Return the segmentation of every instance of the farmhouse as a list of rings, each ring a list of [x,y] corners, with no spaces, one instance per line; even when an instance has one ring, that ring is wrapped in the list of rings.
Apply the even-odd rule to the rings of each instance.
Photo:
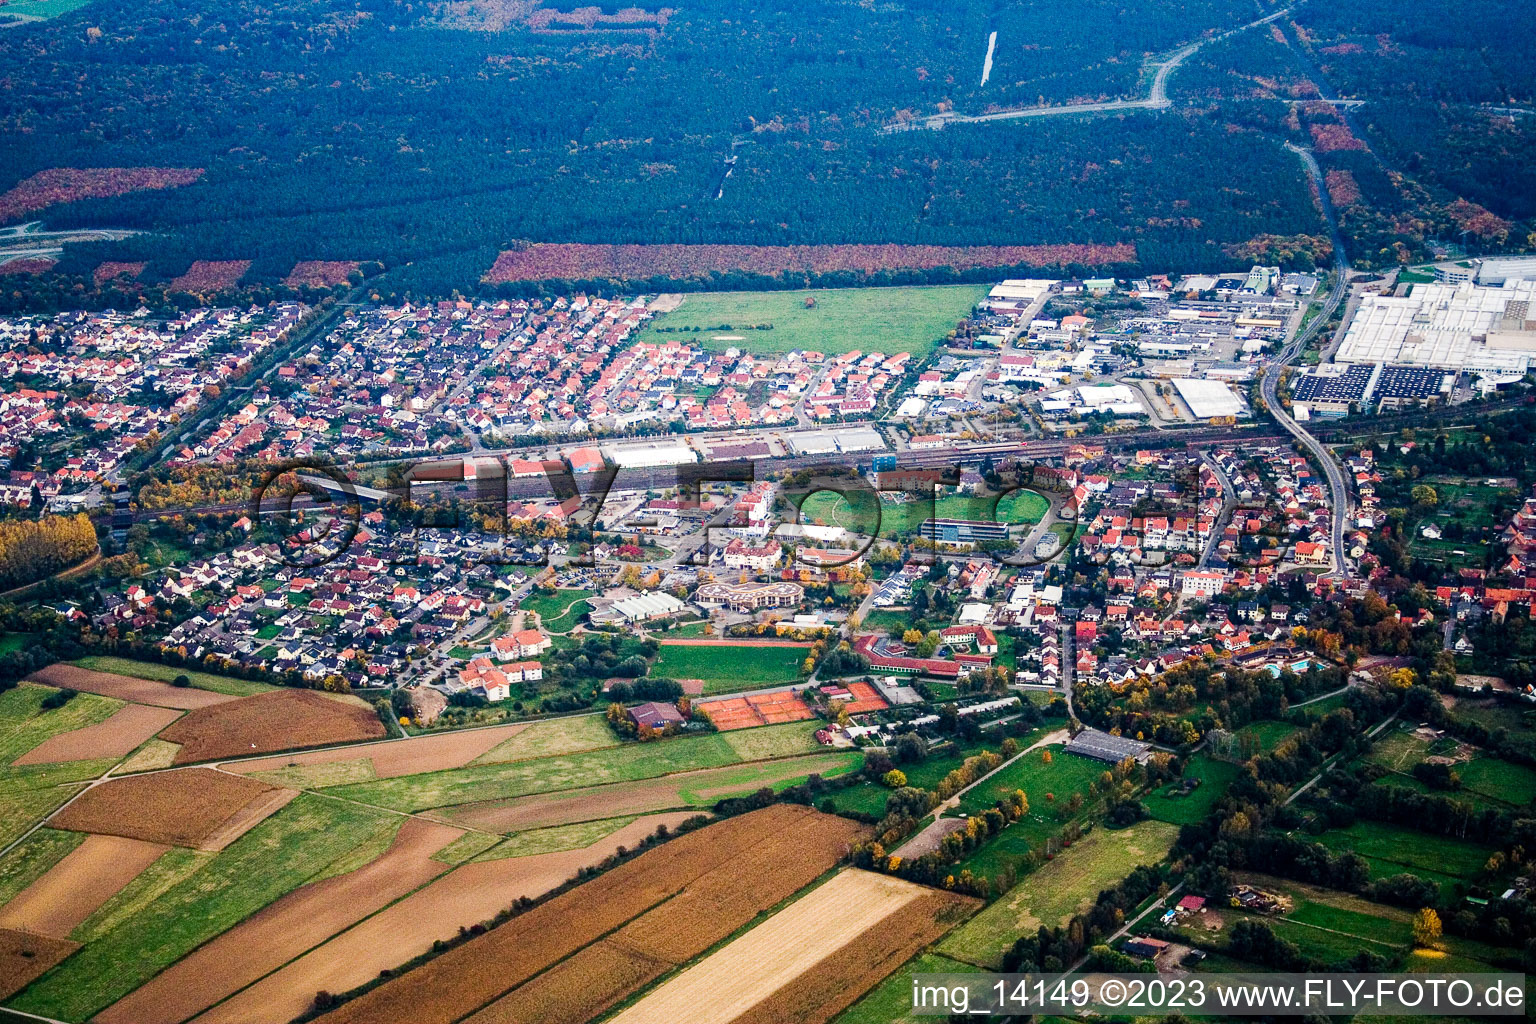
[[[626,714],[637,727],[648,728],[659,730],[670,724],[681,724],[684,720],[680,711],[672,704],[657,702],[648,702],[627,709]]]

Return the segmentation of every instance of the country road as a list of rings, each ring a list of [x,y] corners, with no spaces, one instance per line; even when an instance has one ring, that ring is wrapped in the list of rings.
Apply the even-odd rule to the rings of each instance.
[[[948,111],[925,118],[886,125],[881,131],[886,133],[919,129],[940,129],[950,124],[968,124],[1072,114],[1091,114],[1143,109],[1160,110],[1173,105],[1167,94],[1167,84],[1173,72],[1192,55],[1206,45],[1224,40],[1252,28],[1271,23],[1290,13],[1293,7],[1287,6],[1262,18],[1186,45],[1172,52],[1160,61],[1148,61],[1146,67],[1156,69],[1146,97],[1093,103],[1055,105],[999,111],[977,115],[966,115]],[[995,39],[994,33],[987,52],[982,81],[983,86],[990,77]]]

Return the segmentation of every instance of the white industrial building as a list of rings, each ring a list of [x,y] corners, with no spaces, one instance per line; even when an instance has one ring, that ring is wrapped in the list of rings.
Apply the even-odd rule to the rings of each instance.
[[[1243,400],[1223,381],[1191,378],[1176,378],[1172,382],[1182,399],[1196,418],[1203,419],[1247,416],[1247,409]]]
[[[1365,295],[1334,358],[1342,363],[1387,363],[1433,368],[1514,374],[1525,373],[1536,354],[1536,322],[1530,309],[1536,300],[1536,280],[1509,279],[1499,287],[1487,287],[1469,282],[1416,284],[1408,296]]]
[[[697,452],[682,440],[667,440],[639,444],[605,446],[603,452],[612,463],[622,469],[651,468],[680,465],[699,461]]]

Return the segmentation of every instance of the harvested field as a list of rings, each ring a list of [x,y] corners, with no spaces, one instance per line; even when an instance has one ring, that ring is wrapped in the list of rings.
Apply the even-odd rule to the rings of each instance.
[[[773,693],[748,695],[744,697],[702,702],[694,706],[706,711],[718,729],[722,731],[813,719],[815,714],[794,691],[778,691]]]
[[[762,787],[803,778],[812,773],[831,775],[856,766],[858,754],[820,754],[753,765],[735,766],[680,773],[656,779],[607,785],[513,799],[461,805],[435,812],[446,820],[489,831],[510,832],[689,806],[704,807],[729,794],[750,792]]]
[[[97,287],[120,278],[131,281],[137,279],[147,266],[147,262],[133,262],[107,261],[98,265],[93,274],[93,282]]]
[[[839,1012],[980,902],[873,873],[849,869],[652,992],[613,1018],[614,1024],[665,1024],[686,1019],[692,1024],[726,1024],[733,1021],[771,1021],[822,1022]],[[473,1024],[489,1024],[499,1019],[477,1015]],[[832,961],[837,969],[824,969]]]
[[[331,287],[348,284],[348,275],[358,269],[359,263],[351,261],[301,261],[294,266],[284,282],[289,287],[309,286],[314,287]]]
[[[431,859],[433,854],[462,834],[458,829],[407,818],[384,855],[356,870],[301,887],[273,903],[179,961],[146,984],[93,1018],[101,1024],[177,1024],[205,1009],[448,870],[448,865]]]
[[[67,939],[75,928],[165,852],[168,846],[117,836],[91,835],[0,910],[0,929],[23,930],[59,939]]]
[[[202,768],[109,780],[86,791],[55,815],[50,825],[55,828],[137,839],[149,842],[197,848],[228,833],[231,825],[251,815],[243,813],[254,804],[265,810],[264,817],[277,809],[272,800],[287,792],[260,782]]]
[[[187,271],[170,283],[168,290],[201,294],[234,288],[250,267],[251,260],[206,261],[200,260],[192,263]]]
[[[65,687],[136,703],[187,710],[201,708],[231,701],[236,697],[192,688],[180,688],[164,683],[58,663],[38,670],[26,678],[30,680],[57,687]]]
[[[546,971],[503,998],[467,1018],[464,1024],[584,1024],[672,969],[674,964],[623,947],[610,940],[600,940]],[[676,1020],[688,1021],[686,1014]]]
[[[276,784],[293,784],[277,776],[292,773],[294,783],[311,774],[302,771],[313,766],[366,762],[361,779],[391,777],[451,769],[466,765],[511,737],[529,728],[527,722],[490,728],[412,737],[404,740],[390,740],[338,750],[317,751],[241,762],[229,766],[229,770],[261,777]]]
[[[41,274],[49,271],[56,265],[58,261],[48,257],[22,257],[8,260],[0,264],[0,276],[13,275],[32,275]]]
[[[1061,266],[1071,263],[1098,266],[1136,261],[1135,247],[1129,244],[1105,245],[1077,244],[1020,246],[838,245],[779,246],[684,244],[631,245],[544,243],[501,253],[484,279],[492,283],[557,279],[568,280],[602,278],[624,280],[664,276],[681,280],[736,270],[772,275],[787,273],[875,272],[880,270],[1033,266]]]
[[[67,957],[80,947],[80,943],[12,930],[0,930],[0,999],[8,998]]]
[[[0,222],[7,222],[53,205],[92,198],[107,198],[135,191],[163,189],[191,184],[203,175],[202,168],[127,167],[121,168],[53,168],[39,172],[22,181],[0,196]]]
[[[297,959],[261,981],[197,1018],[195,1024],[284,1024],[309,1009],[316,991],[346,992],[378,977],[381,971],[391,969],[430,950],[433,941],[454,937],[460,927],[489,919],[524,896],[534,898],[567,881],[583,867],[596,865],[621,846],[634,847],[660,824],[676,825],[685,815],[640,819],[586,849],[529,857],[466,864]]]
[[[383,738],[386,730],[374,712],[363,705],[338,702],[313,691],[288,689],[269,692],[189,713],[162,733],[162,739],[182,744],[174,761],[184,764],[306,747],[322,746]]]
[[[105,721],[51,737],[13,761],[15,765],[40,764],[125,756],[179,717],[179,712],[173,709],[133,704],[121,708]]]
[[[732,904],[738,914],[766,899],[768,907],[790,893],[782,889],[811,871],[811,878],[830,867],[865,830],[850,822],[794,805],[778,805],[727,820],[677,838],[507,922],[320,1018],[326,1024],[347,1024],[408,1017],[416,1024],[448,1024],[479,1008],[625,924],[651,920],[630,934],[682,950],[691,940],[666,921],[645,913],[660,904],[667,908],[677,901],[668,899],[708,877],[717,892],[721,879],[732,878],[738,891],[743,877],[753,878],[752,892],[738,892]],[[753,864],[765,864],[765,845],[776,853],[771,869],[762,875],[742,874],[732,865],[754,853]],[[691,927],[702,904],[691,900],[675,924]],[[722,907],[707,924],[710,932],[717,931],[732,911]],[[746,918],[726,926],[725,935],[751,918]],[[711,941],[703,932],[692,939],[707,944]],[[623,941],[624,948],[637,950],[633,941]]]

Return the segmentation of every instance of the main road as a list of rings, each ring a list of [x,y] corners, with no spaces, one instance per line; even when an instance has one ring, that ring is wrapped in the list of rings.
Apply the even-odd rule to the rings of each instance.
[[[1344,250],[1343,241],[1321,171],[1313,155],[1309,150],[1287,143],[1288,147],[1302,159],[1316,186],[1323,210],[1333,235],[1335,279],[1319,313],[1290,339],[1275,359],[1269,363],[1261,380],[1261,394],[1268,410],[1275,420],[1307,450],[1321,467],[1327,479],[1331,497],[1331,522],[1330,555],[1334,566],[1329,576],[1348,581],[1354,573],[1344,552],[1344,535],[1350,512],[1350,490],[1342,469],[1329,450],[1294,419],[1278,400],[1278,385],[1281,374],[1320,333],[1348,293],[1350,267]]]

